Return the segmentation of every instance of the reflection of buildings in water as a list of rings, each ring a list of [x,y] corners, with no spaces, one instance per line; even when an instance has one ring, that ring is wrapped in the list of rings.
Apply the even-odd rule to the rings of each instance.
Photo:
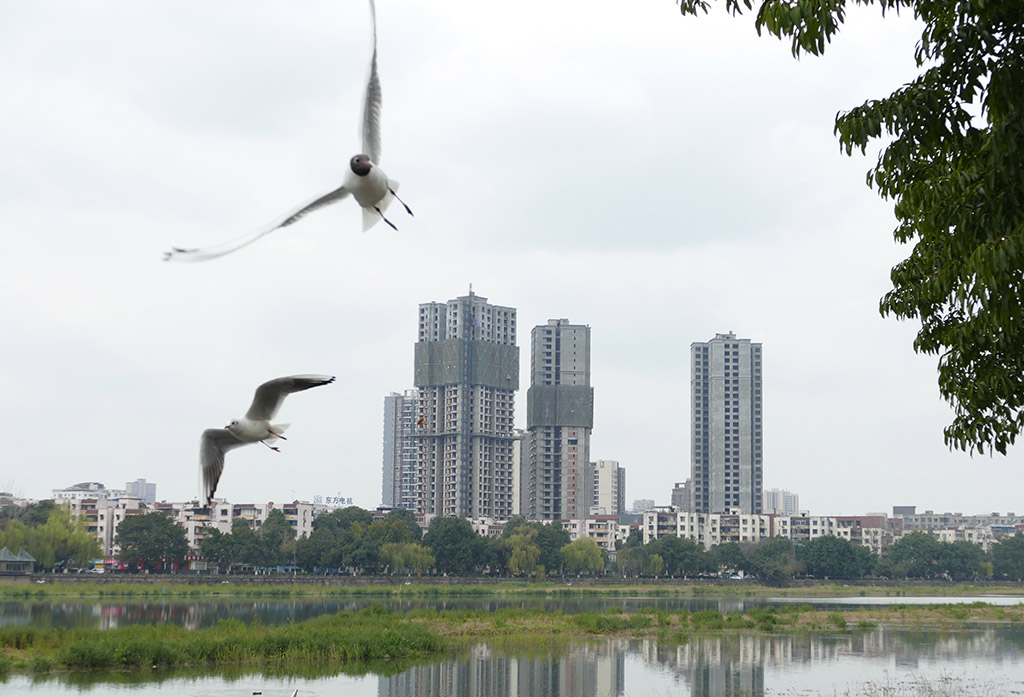
[[[832,635],[727,636],[692,637],[688,643],[678,645],[658,642],[654,639],[639,640],[631,646],[642,655],[644,662],[665,666],[690,686],[691,696],[704,696],[738,694],[756,696],[765,694],[765,666],[786,669],[801,664],[833,663],[850,656],[890,659],[901,670],[915,671],[923,664],[949,662],[966,664],[981,657],[999,660],[1007,641],[1005,628],[991,627],[948,630],[937,628],[922,630],[894,630],[879,628],[869,631]]]
[[[570,652],[532,658],[517,659],[518,695],[580,695],[586,697],[599,697],[623,695],[625,686],[624,665],[626,648],[618,642],[609,641],[597,644],[576,646]]]
[[[381,676],[378,685],[378,697],[432,697],[436,695],[450,695],[454,697],[558,697],[564,695],[584,697],[614,697],[624,694],[624,647],[616,642],[606,642],[596,645],[576,646],[564,652],[548,652],[533,656],[519,657],[504,655],[485,644],[478,644],[464,654],[443,663],[416,666],[401,674],[389,677]]]
[[[645,662],[658,664],[670,669],[685,683],[689,684],[689,694],[695,697],[715,697],[721,695],[748,695],[752,697],[764,696],[764,668],[766,652],[772,647],[765,643],[763,637],[753,636],[696,637],[684,644],[669,644],[650,639],[640,640],[639,649]]]

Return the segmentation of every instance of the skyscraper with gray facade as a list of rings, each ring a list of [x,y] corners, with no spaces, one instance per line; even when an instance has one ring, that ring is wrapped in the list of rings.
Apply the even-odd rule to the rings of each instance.
[[[519,383],[519,351],[516,345],[516,309],[491,304],[470,290],[469,294],[444,303],[432,302],[419,305],[418,341],[415,346],[414,383],[418,389],[419,465],[422,479],[419,512],[443,516],[509,518],[513,509],[513,449],[514,393]]]
[[[419,449],[417,424],[418,416],[418,390],[407,390],[402,393],[392,393],[386,396],[384,402],[383,454],[382,461],[382,505],[416,511],[420,504],[420,482],[418,460]]]
[[[586,519],[593,499],[593,473],[589,458],[589,444],[593,421],[593,389],[590,385],[590,326],[572,324],[566,319],[554,319],[533,329],[531,335],[531,382],[527,399],[527,428],[523,440],[521,485],[522,515],[532,520]]]
[[[762,409],[762,346],[747,339],[738,339],[731,333],[717,335],[709,341],[691,343],[691,395],[692,399],[691,480],[692,512],[723,513],[735,508],[750,515],[762,512],[762,450],[763,432]]]

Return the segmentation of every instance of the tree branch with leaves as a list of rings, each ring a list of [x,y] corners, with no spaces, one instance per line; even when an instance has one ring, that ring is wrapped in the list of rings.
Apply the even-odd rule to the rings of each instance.
[[[946,445],[959,450],[1004,453],[1024,427],[1024,142],[1024,2],[978,0],[849,0],[849,4],[878,6],[883,14],[908,10],[925,25],[914,54],[920,74],[888,96],[838,114],[834,127],[842,150],[849,154],[883,138],[888,140],[866,180],[882,197],[895,202],[897,242],[914,246],[909,256],[891,270],[892,289],[879,301],[882,316],[920,320],[921,326],[913,346],[918,353],[938,355],[938,383],[941,395],[954,409],[954,420],[944,431]],[[755,29],[790,41],[792,54],[820,55],[845,22],[848,0],[724,0],[725,9],[736,16],[757,7]],[[682,14],[708,13],[712,0],[678,0]]]

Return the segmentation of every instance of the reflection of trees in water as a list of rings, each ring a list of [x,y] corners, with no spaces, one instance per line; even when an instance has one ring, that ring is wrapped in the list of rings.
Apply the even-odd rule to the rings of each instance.
[[[417,666],[399,675],[381,678],[378,684],[378,697],[425,697],[439,695],[454,697],[513,697],[517,696],[544,697],[574,696],[585,697],[614,697],[624,694],[625,685],[624,666],[626,652],[621,641],[608,641],[524,654],[507,655],[486,644],[476,645],[458,657],[441,663]]]

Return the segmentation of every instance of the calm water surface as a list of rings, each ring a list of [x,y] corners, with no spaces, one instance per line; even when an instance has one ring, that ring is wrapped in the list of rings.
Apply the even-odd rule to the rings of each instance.
[[[257,618],[267,626],[303,620],[323,614],[360,609],[370,604],[382,603],[400,611],[416,608],[497,610],[504,607],[525,608],[542,608],[546,611],[560,610],[567,613],[604,612],[614,605],[630,612],[644,607],[667,611],[716,609],[723,613],[742,612],[754,607],[785,604],[808,604],[823,609],[900,604],[966,603],[983,602],[998,605],[1024,604],[1023,596],[941,597],[749,598],[676,598],[654,597],[554,599],[546,598],[479,598],[475,597],[435,599],[422,598],[401,600],[364,598],[354,599],[257,599],[225,596],[214,600],[152,599],[80,599],[6,602],[0,603],[0,626],[31,626],[43,628],[97,627],[108,628],[137,624],[171,623],[193,628],[208,627],[223,619],[235,619],[248,623]]]
[[[416,697],[429,695],[443,697],[696,697],[787,696],[904,697],[930,695],[985,697],[1024,694],[1024,627],[973,627],[951,632],[880,628],[859,634],[701,637],[682,645],[648,640],[604,640],[549,650],[505,650],[483,642],[455,656],[411,666],[375,666],[362,675],[331,674],[316,676],[267,677],[259,674],[83,675],[36,680],[17,675],[0,684],[0,692],[35,697],[179,697],[249,697],[258,692],[264,697],[288,697],[295,688],[301,697]]]

